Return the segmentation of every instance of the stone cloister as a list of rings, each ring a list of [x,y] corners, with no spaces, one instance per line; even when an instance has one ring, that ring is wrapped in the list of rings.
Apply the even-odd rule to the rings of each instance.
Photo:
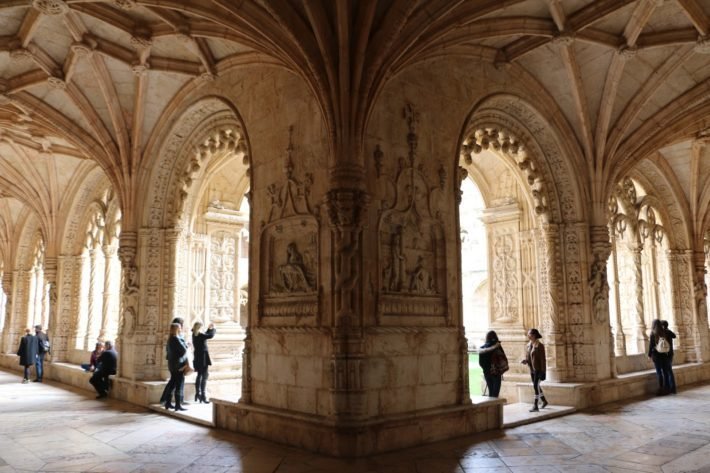
[[[335,455],[364,455],[502,427],[502,402],[469,395],[468,351],[489,328],[497,331],[512,362],[520,359],[529,327],[541,330],[547,351],[547,392],[552,402],[583,408],[656,391],[646,354],[651,321],[662,317],[676,333],[676,378],[681,386],[710,380],[710,343],[706,285],[710,240],[710,4],[702,0],[314,0],[293,2],[198,0],[6,0],[0,5],[0,366],[19,370],[15,353],[24,328],[44,324],[53,343],[47,378],[86,388],[87,376],[78,369],[97,340],[115,340],[121,358],[110,396],[146,406],[157,402],[168,374],[164,348],[171,319],[216,324],[210,383],[216,426]],[[487,313],[472,320],[461,302],[475,289],[462,283],[461,203],[470,184],[481,193],[480,225],[485,228],[488,276],[483,288]],[[509,403],[530,400],[527,368],[513,362],[501,391]]]

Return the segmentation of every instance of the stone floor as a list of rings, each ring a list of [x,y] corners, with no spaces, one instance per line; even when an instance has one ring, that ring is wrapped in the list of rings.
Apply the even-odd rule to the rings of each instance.
[[[693,473],[710,472],[710,385],[686,389],[677,396],[647,399],[625,404],[612,404],[596,409],[486,435],[474,436],[355,461],[338,460],[182,421],[122,402],[93,400],[86,392],[51,383],[22,385],[16,373],[0,371],[0,473],[19,471],[106,472],[199,472],[298,473],[335,471],[339,473],[372,472],[405,473],[472,472],[553,472],[606,472],[627,473],[638,472]]]

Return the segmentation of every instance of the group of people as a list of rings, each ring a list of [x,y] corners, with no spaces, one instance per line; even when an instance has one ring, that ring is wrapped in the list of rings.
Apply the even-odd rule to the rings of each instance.
[[[484,345],[479,348],[479,364],[482,368],[489,396],[498,398],[500,392],[503,373],[508,369],[507,360],[500,341],[495,331],[489,331],[486,336]],[[545,347],[541,341],[542,336],[536,328],[532,328],[527,333],[528,342],[525,348],[525,358],[520,362],[528,366],[534,392],[534,402],[530,412],[537,412],[548,405],[540,383],[546,379],[546,362]]]
[[[25,335],[21,338],[19,347],[17,353],[19,357],[19,364],[24,367],[24,374],[22,383],[28,383],[29,381],[31,367],[35,366],[35,377],[34,382],[42,382],[43,378],[45,356],[50,352],[50,344],[48,336],[43,330],[42,325],[35,325],[35,335],[30,328],[25,328]]]
[[[648,357],[653,361],[659,385],[657,395],[676,394],[677,390],[672,368],[673,358],[673,341],[676,337],[675,333],[668,328],[668,322],[657,319],[653,321],[649,344]],[[537,412],[548,405],[540,383],[546,379],[546,362],[545,347],[541,341],[542,336],[536,328],[532,328],[527,333],[528,342],[525,348],[525,357],[521,362],[528,366],[534,391],[534,401],[530,412]],[[500,392],[503,372],[507,369],[507,360],[501,344],[495,331],[489,331],[486,336],[485,342],[479,349],[479,364],[482,368],[488,391],[490,397],[498,397]],[[505,360],[505,367],[501,369],[495,358]]]
[[[170,328],[170,334],[166,346],[166,357],[170,374],[170,378],[164,389],[160,401],[166,409],[173,409],[178,412],[187,410],[185,406],[184,391],[185,377],[192,369],[189,363],[189,352],[190,344],[186,341],[182,332],[184,320],[177,316],[172,322]],[[215,336],[216,331],[214,324],[210,324],[206,332],[201,332],[203,325],[202,321],[197,321],[193,324],[192,331],[193,367],[197,374],[195,382],[195,402],[209,403],[206,393],[206,385],[209,374],[208,370],[211,362],[207,345],[207,341]]]

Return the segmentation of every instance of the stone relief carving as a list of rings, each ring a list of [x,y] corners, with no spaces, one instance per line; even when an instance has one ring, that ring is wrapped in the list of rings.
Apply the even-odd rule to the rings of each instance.
[[[379,307],[381,314],[394,315],[438,315],[446,312],[445,303],[441,295],[445,293],[446,261],[444,234],[441,223],[431,208],[432,194],[441,189],[441,180],[445,181],[446,176],[438,175],[435,183],[430,185],[422,164],[417,164],[417,147],[418,139],[416,128],[419,116],[409,103],[403,111],[408,125],[407,141],[409,150],[407,157],[399,159],[399,168],[393,180],[394,202],[384,204],[385,208],[380,214],[379,223],[379,273],[381,294]],[[421,302],[412,305],[405,295],[422,297]]]
[[[518,266],[517,247],[513,234],[500,234],[495,236],[492,246],[493,251],[492,274],[493,278],[491,292],[493,296],[493,309],[492,314],[493,320],[501,322],[511,322],[519,319],[519,308],[518,299],[519,283],[517,275]]]
[[[210,261],[210,321],[217,324],[234,321],[235,319],[234,307],[236,263],[236,239],[234,235],[226,232],[217,232],[211,236]]]
[[[602,323],[608,318],[609,304],[609,288],[607,280],[607,266],[605,261],[597,254],[591,268],[591,274],[589,284],[592,296],[592,309],[594,318],[598,323]]]
[[[264,225],[260,238],[262,251],[260,265],[261,289],[262,299],[259,305],[261,317],[276,316],[315,316],[318,311],[318,275],[319,223],[317,217],[319,209],[310,203],[310,190],[313,183],[313,176],[308,172],[301,178],[296,177],[293,159],[293,127],[289,127],[289,140],[283,169],[286,180],[268,185],[267,192],[271,206],[268,223]]]
[[[121,294],[121,305],[122,309],[120,327],[120,333],[127,338],[131,338],[136,330],[139,294],[138,271],[135,266],[128,266],[124,268],[124,277],[123,286]]]
[[[542,216],[547,221],[549,217],[549,211],[547,201],[547,192],[544,178],[532,156],[530,156],[522,143],[516,136],[496,128],[476,128],[464,142],[461,153],[467,166],[472,164],[471,153],[478,154],[485,150],[491,150],[505,154],[514,159],[529,185],[533,199],[535,213]]]

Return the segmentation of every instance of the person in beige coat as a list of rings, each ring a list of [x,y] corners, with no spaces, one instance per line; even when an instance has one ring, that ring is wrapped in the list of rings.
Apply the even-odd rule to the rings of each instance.
[[[540,333],[537,329],[533,328],[528,331],[527,336],[529,341],[526,347],[526,355],[522,363],[528,365],[534,390],[535,396],[533,407],[530,410],[530,412],[538,412],[540,408],[545,408],[548,404],[540,386],[540,382],[546,379],[546,363],[545,346],[539,341],[542,337]]]

